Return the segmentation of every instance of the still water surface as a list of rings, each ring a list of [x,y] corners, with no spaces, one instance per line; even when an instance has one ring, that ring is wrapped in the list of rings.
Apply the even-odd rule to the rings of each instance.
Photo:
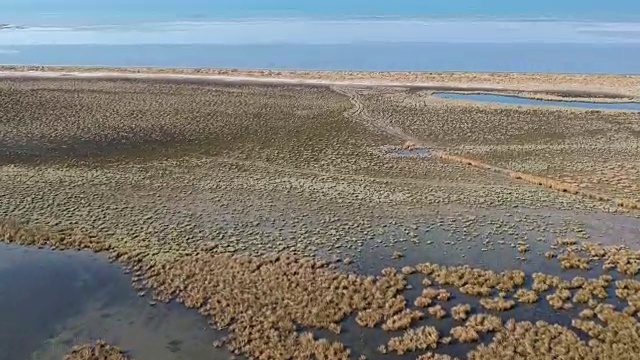
[[[223,335],[210,329],[205,319],[198,313],[176,303],[151,305],[149,295],[140,298],[131,284],[129,275],[124,275],[121,266],[109,263],[105,257],[85,252],[60,252],[0,244],[0,360],[34,359],[43,360],[60,360],[75,345],[101,339],[118,346],[138,360],[163,360],[229,358],[231,354],[213,347],[212,343]]]
[[[499,103],[513,105],[536,106],[545,106],[562,107],[601,110],[617,110],[640,111],[640,103],[634,102],[604,103],[585,102],[573,101],[560,101],[538,100],[514,96],[487,94],[470,94],[448,93],[438,93],[436,96],[443,99],[462,100]]]

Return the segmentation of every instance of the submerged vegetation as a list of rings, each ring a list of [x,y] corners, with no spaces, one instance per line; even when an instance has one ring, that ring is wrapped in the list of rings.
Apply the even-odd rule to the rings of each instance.
[[[216,328],[229,332],[218,344],[239,355],[263,359],[313,359],[384,358],[385,353],[430,359],[508,359],[512,358],[621,359],[640,353],[637,315],[640,308],[640,253],[632,246],[640,221],[632,207],[609,200],[637,197],[638,171],[631,159],[638,159],[638,118],[633,114],[486,107],[438,103],[425,92],[396,89],[365,90],[318,87],[185,84],[126,80],[11,80],[0,80],[0,184],[0,239],[13,243],[66,250],[87,249],[105,253],[125,266],[139,292],[153,294],[153,302],[174,300],[199,311]],[[77,348],[67,359],[93,359],[102,354],[125,356],[114,348],[101,342]],[[596,167],[616,166],[619,180],[610,186]],[[623,230],[611,234],[610,221]],[[591,192],[603,197],[575,196]],[[364,337],[366,349],[355,340]]]

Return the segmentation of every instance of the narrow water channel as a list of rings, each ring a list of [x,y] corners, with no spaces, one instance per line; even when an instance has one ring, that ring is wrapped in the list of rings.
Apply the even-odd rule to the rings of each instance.
[[[120,265],[109,263],[105,257],[88,252],[63,252],[0,244],[0,360],[60,360],[75,345],[102,339],[125,350],[137,360],[220,359],[228,359],[232,355],[225,350],[213,348],[212,343],[223,335],[209,328],[205,319],[196,312],[176,303],[152,305],[149,296],[140,297],[131,285],[129,276],[124,274]]]
[[[434,93],[435,96],[442,99],[459,100],[496,103],[513,105],[534,106],[577,108],[596,110],[613,110],[636,111],[640,111],[640,103],[636,102],[599,103],[591,102],[567,101],[556,101],[532,99],[510,95],[480,94],[439,93]]]

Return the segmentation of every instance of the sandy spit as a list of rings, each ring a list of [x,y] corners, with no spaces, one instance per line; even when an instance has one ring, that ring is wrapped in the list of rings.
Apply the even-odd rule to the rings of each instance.
[[[545,74],[518,73],[410,72],[292,71],[260,70],[160,68],[67,67],[63,66],[7,66],[0,66],[0,78],[26,77],[31,78],[55,78],[59,77],[148,79],[184,81],[205,81],[210,82],[285,85],[343,86],[370,87],[374,86],[397,87],[411,87],[437,91],[516,92],[572,98],[613,99],[631,99],[640,100],[640,76],[619,75]]]

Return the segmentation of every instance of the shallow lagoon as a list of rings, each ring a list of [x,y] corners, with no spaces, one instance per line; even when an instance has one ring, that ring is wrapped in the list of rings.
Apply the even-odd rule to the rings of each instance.
[[[230,353],[214,348],[212,343],[222,335],[210,329],[205,318],[195,311],[186,309],[182,304],[175,303],[151,305],[149,294],[141,298],[130,284],[130,276],[123,274],[121,265],[109,263],[105,257],[87,252],[55,251],[0,244],[0,335],[0,360],[28,359],[59,360],[75,345],[102,339],[123,349],[137,360],[156,360],[230,358]]]
[[[436,96],[443,99],[475,101],[480,102],[489,102],[512,105],[533,106],[545,106],[575,108],[597,110],[619,110],[640,111],[640,103],[634,102],[601,103],[591,102],[567,101],[560,101],[540,100],[508,95],[480,94],[439,93]]]

